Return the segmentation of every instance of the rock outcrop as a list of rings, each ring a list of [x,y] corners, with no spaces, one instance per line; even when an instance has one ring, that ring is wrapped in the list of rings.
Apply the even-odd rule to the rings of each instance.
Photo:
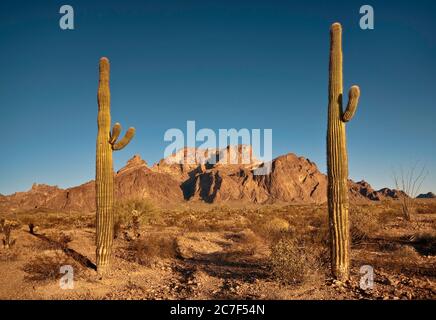
[[[291,153],[275,158],[270,164],[270,173],[266,175],[256,175],[258,169],[266,165],[254,158],[251,146],[233,146],[220,150],[204,150],[193,148],[185,148],[150,167],[139,155],[135,155],[115,175],[115,192],[117,199],[140,198],[149,199],[159,205],[177,204],[189,201],[200,201],[208,203],[237,202],[262,204],[277,203],[324,203],[327,199],[327,177],[319,171],[315,163],[303,157],[299,157]],[[16,193],[8,196],[0,196],[0,211],[23,211],[42,208],[66,211],[95,211],[95,185],[93,180],[79,186],[63,189],[53,186],[34,184],[29,191]],[[366,181],[354,182],[349,180],[349,193],[351,201],[378,201],[388,199],[397,199],[405,194],[399,191],[386,188],[376,191]]]
[[[90,212],[95,210],[95,184],[93,180],[82,185],[66,189],[61,189],[55,186],[51,186],[34,184],[30,190],[26,192],[20,192],[7,196],[0,200],[0,211],[15,211],[20,210],[24,211],[36,209],[46,209],[66,211],[85,211]],[[177,202],[183,200],[183,193],[180,187],[180,181],[169,174],[152,171],[142,159],[136,154],[124,167],[115,174],[115,194],[118,199],[135,198],[147,198],[158,203],[161,202]]]
[[[432,199],[436,198],[436,195],[434,193],[430,192],[429,192],[425,194],[421,194],[416,197],[419,199]]]

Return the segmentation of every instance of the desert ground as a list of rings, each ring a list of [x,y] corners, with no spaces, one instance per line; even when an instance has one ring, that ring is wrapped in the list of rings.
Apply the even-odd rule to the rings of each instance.
[[[113,258],[111,271],[102,278],[95,272],[95,213],[57,212],[39,209],[0,216],[4,223],[13,223],[9,249],[4,244],[0,250],[0,299],[279,299],[436,299],[436,200],[418,200],[411,221],[406,221],[402,216],[399,202],[387,201],[368,204],[352,204],[350,210],[352,243],[352,276],[349,282],[343,283],[332,280],[329,276],[328,230],[327,211],[326,205],[249,205],[245,206],[201,204],[162,209],[144,200],[130,200],[117,204]],[[60,289],[61,265],[71,265],[74,269],[74,289]],[[360,268],[365,264],[374,268],[374,286],[365,290],[360,287]],[[32,234],[28,226],[34,225]]]

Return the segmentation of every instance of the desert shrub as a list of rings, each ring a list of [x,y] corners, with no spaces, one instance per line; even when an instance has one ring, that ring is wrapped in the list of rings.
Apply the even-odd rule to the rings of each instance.
[[[62,250],[68,248],[68,244],[72,241],[72,237],[69,235],[61,231],[53,231],[51,232],[50,232],[46,235],[39,235],[38,237],[39,239],[37,243],[36,241],[35,247],[40,250],[53,250],[60,249]]]
[[[114,233],[116,237],[122,229],[132,229],[135,233],[139,233],[140,225],[143,224],[153,224],[159,222],[160,218],[159,212],[148,200],[144,199],[131,199],[116,203],[114,210]]]
[[[165,224],[168,226],[176,226],[187,231],[228,231],[232,230],[237,231],[245,228],[250,223],[246,217],[237,210],[230,212],[217,211],[217,208],[213,208],[206,211],[197,211],[189,210],[178,212],[171,212],[165,213]]]
[[[250,229],[245,229],[237,233],[232,233],[226,236],[235,242],[233,247],[235,252],[238,252],[245,255],[253,255],[258,252],[260,247],[264,245],[263,239],[261,238]]]
[[[70,235],[66,234],[63,232],[55,232],[49,239],[55,242],[62,248],[66,248],[71,241],[72,241],[72,237]]]
[[[422,232],[412,237],[411,242],[412,244],[418,252],[424,255],[435,255],[436,253],[436,232]]]
[[[311,242],[309,243],[317,244],[325,246],[328,246],[330,237],[329,232],[329,228],[327,208],[322,208],[322,210],[313,214],[307,218],[310,226],[310,228],[308,229],[297,230],[301,233],[299,236],[303,236]]]
[[[283,233],[288,231],[289,229],[289,224],[286,220],[281,218],[275,217],[266,223],[265,226],[266,231],[270,233]]]
[[[353,243],[358,243],[367,239],[372,235],[377,232],[379,228],[379,224],[378,215],[372,213],[368,210],[363,209],[358,207],[350,209],[350,232],[351,238]]]
[[[270,265],[274,276],[281,282],[287,284],[301,284],[315,278],[320,275],[320,271],[326,266],[327,261],[326,257],[327,251],[323,247],[310,244],[300,240],[284,237],[271,246]]]
[[[417,202],[416,207],[416,213],[421,214],[435,214],[436,212],[436,201],[432,200],[428,201],[423,201]]]
[[[388,252],[391,251],[391,252],[394,251],[399,250],[397,249],[401,248],[401,244],[396,242],[382,242],[378,244],[379,249],[382,251]]]
[[[11,248],[16,243],[16,239],[13,239],[12,235],[12,231],[17,229],[20,227],[20,223],[16,221],[12,220],[1,219],[0,222],[0,233],[3,233],[3,237],[2,242],[4,248]]]
[[[16,261],[18,257],[18,252],[16,248],[14,248],[5,250],[0,249],[0,261],[4,261],[3,262],[7,261],[11,262],[12,261]]]
[[[398,217],[402,216],[400,208],[396,208],[392,205],[379,211],[378,216],[378,221],[380,226],[385,225],[391,222],[396,220]]]
[[[274,242],[282,238],[286,234],[291,232],[290,226],[287,220],[283,219],[284,218],[276,217],[272,218],[267,216],[262,215],[253,219],[250,228],[252,230],[257,234],[266,240],[272,242]]]
[[[114,227],[113,225],[114,233],[114,239],[117,239],[120,235],[123,228],[121,221],[121,219],[115,219],[114,222]]]
[[[77,225],[83,223],[85,216],[78,216],[70,213],[62,212],[54,212],[38,209],[39,210],[34,212],[32,211],[19,214],[19,221],[24,225],[28,225],[32,224],[41,228],[47,229],[50,228],[59,228],[60,226],[63,228],[69,228],[78,227]],[[93,215],[86,215],[86,220],[87,219],[91,219]]]
[[[128,261],[134,262],[146,266],[152,266],[157,262],[162,259],[167,259],[176,257],[176,245],[175,240],[173,237],[161,235],[160,236],[154,235],[148,235],[147,237],[131,241],[125,249],[121,257]]]
[[[395,251],[394,256],[400,260],[411,260],[416,261],[420,257],[418,253],[413,247],[408,245],[403,245],[405,246],[402,246],[396,250]]]
[[[59,279],[62,275],[60,272],[60,268],[65,265],[71,265],[74,269],[75,276],[81,270],[81,266],[76,263],[76,262],[66,255],[60,250],[47,250],[23,266],[23,270],[27,273],[26,280],[36,281],[53,280]]]

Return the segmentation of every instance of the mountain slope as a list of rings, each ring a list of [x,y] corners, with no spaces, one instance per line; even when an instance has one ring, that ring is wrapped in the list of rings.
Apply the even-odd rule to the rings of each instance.
[[[209,203],[237,202],[266,204],[271,203],[324,203],[327,199],[327,177],[318,170],[315,163],[303,157],[299,157],[291,153],[278,157],[271,162],[271,172],[267,175],[256,175],[255,170],[265,165],[253,157],[251,146],[232,146],[222,150],[203,150],[192,148],[183,149],[150,167],[137,155],[130,159],[126,165],[115,174],[115,192],[117,199],[140,198],[147,198],[159,205],[174,204],[199,201]],[[91,181],[79,186],[63,189],[53,186],[34,184],[29,191],[0,197],[0,211],[14,211],[44,208],[65,211],[95,211],[95,182]],[[365,181],[355,182],[349,180],[350,201],[378,201],[386,199],[397,199],[405,194],[388,188],[376,191]],[[230,157],[232,162],[228,164]]]

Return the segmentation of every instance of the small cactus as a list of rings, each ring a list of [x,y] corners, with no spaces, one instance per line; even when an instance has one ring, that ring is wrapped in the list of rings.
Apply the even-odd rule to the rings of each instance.
[[[331,37],[330,48],[329,87],[328,122],[327,141],[327,160],[328,182],[328,201],[329,221],[331,245],[331,267],[333,276],[339,280],[346,280],[349,278],[350,266],[350,243],[349,218],[348,179],[348,164],[346,142],[346,130],[345,123],[351,120],[355,114],[360,94],[360,90],[358,86],[351,87],[349,94],[349,98],[347,108],[343,112],[343,82],[342,59],[342,26],[338,23],[334,23],[331,27],[330,33]]]
[[[38,230],[38,226],[37,226],[33,223],[29,223],[28,225],[29,229],[29,233],[33,235],[36,235],[36,233]]]
[[[110,66],[108,58],[101,58],[99,67],[98,106],[98,130],[96,152],[96,231],[96,253],[97,271],[101,274],[105,273],[109,265],[113,242],[114,222],[113,212],[114,196],[114,179],[112,151],[120,150],[126,146],[134,136],[135,128],[129,128],[126,134],[121,140],[117,142],[119,136],[121,131],[121,126],[118,122],[114,125],[111,132],[110,128],[111,124],[110,105],[110,91],[109,84]]]
[[[12,238],[12,231],[19,228],[21,226],[20,225],[17,221],[2,219],[0,221],[0,233],[3,233],[4,235],[2,242],[4,248],[9,249],[13,246],[15,245],[16,241],[17,240]]]

